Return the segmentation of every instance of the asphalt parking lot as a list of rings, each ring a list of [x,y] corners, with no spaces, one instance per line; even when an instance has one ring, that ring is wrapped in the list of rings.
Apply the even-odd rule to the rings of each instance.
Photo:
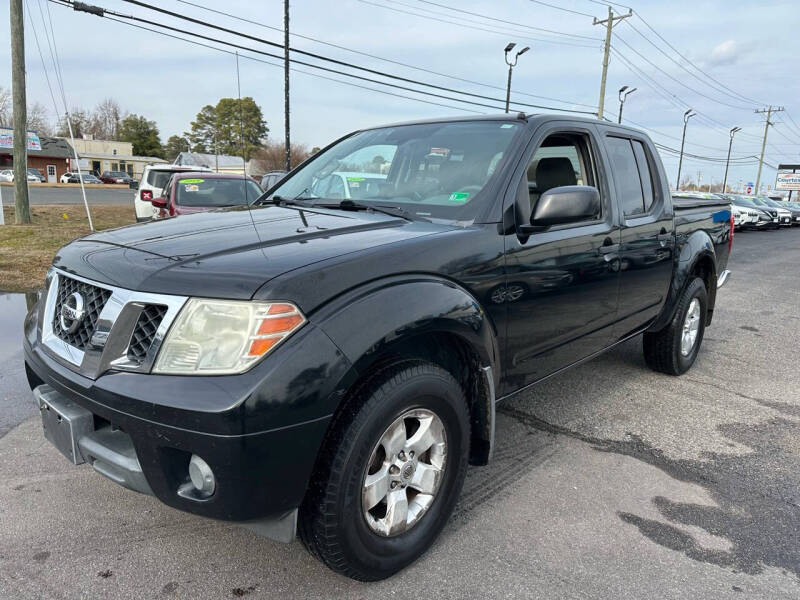
[[[0,598],[152,598],[156,597],[361,598],[411,597],[424,598],[800,598],[800,372],[797,361],[800,326],[800,229],[736,234],[730,267],[734,274],[719,296],[715,316],[694,369],[679,379],[648,371],[637,338],[600,358],[543,383],[531,393],[501,406],[497,428],[498,446],[491,466],[471,469],[457,512],[436,545],[416,564],[387,581],[364,585],[335,575],[307,554],[299,542],[284,545],[260,538],[236,526],[175,512],[152,498],[124,490],[85,467],[72,467],[42,436],[22,371],[18,348],[19,325],[9,326],[25,299],[7,297],[0,307],[0,540]]]
[[[68,187],[41,187],[33,185],[29,186],[29,200],[31,205],[58,204],[76,204],[83,203],[83,198],[79,184],[75,184]],[[133,190],[114,186],[108,186],[103,188],[85,188],[88,204],[133,204]],[[2,196],[2,204],[8,206],[13,205],[14,201],[13,185],[2,185],[0,189]]]

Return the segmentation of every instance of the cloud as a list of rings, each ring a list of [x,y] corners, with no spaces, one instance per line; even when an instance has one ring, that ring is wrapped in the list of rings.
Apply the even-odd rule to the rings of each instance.
[[[733,64],[738,61],[739,55],[739,48],[734,40],[726,40],[713,48],[708,63],[711,65],[724,65]]]

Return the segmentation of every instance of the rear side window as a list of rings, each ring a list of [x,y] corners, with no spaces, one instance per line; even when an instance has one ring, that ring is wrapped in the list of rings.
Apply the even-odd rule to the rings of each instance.
[[[624,216],[628,217],[641,215],[645,213],[645,202],[640,174],[631,140],[617,137],[607,137],[607,145],[612,165],[616,191]],[[652,204],[652,183],[650,187]]]
[[[163,189],[173,172],[174,171],[169,171],[149,170],[147,178],[147,183],[153,187],[159,189]]]

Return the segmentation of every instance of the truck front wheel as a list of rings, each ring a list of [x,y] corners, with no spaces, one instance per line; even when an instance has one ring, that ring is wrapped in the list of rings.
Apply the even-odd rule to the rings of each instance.
[[[449,372],[436,365],[419,361],[406,361],[379,373],[352,398],[338,417],[322,450],[317,473],[300,512],[299,533],[306,547],[333,570],[355,579],[367,581],[383,579],[402,569],[423,554],[437,537],[452,512],[462,488],[468,460],[470,434],[469,413],[462,388]]]
[[[672,375],[682,375],[692,366],[697,356],[704,334],[707,309],[707,293],[704,282],[699,278],[694,278],[688,285],[680,297],[675,314],[668,326],[658,332],[645,332],[643,336],[644,357],[647,364],[653,370]]]

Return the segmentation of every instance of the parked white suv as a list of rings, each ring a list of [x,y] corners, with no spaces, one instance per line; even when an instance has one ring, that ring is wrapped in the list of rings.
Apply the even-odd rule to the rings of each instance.
[[[134,202],[137,221],[149,221],[158,213],[158,209],[151,204],[150,200],[161,196],[164,187],[172,174],[176,172],[190,171],[194,172],[203,171],[213,171],[209,168],[187,165],[160,164],[146,165],[134,196]]]

